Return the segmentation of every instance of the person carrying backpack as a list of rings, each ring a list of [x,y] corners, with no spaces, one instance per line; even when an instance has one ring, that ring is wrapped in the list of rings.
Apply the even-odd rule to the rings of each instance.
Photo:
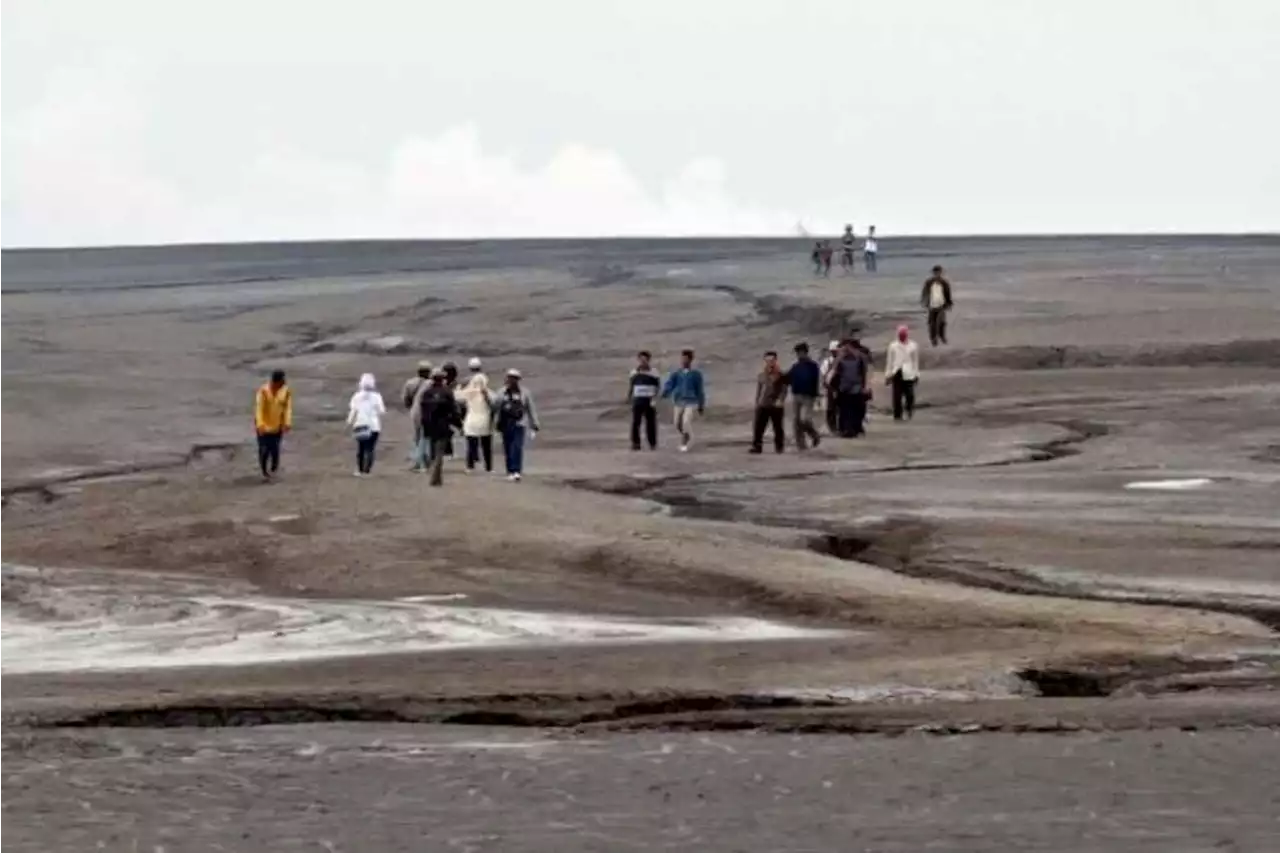
[[[522,479],[525,442],[539,431],[540,427],[532,397],[522,386],[522,375],[517,369],[507,370],[505,386],[496,398],[497,425],[502,441],[508,479],[513,482],[518,482]]]

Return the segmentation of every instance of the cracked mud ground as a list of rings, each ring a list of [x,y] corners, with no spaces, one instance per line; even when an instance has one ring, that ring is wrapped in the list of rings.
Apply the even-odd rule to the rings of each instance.
[[[216,284],[225,267],[181,252],[5,257],[4,382],[5,815],[14,849],[340,849],[762,849],[1035,849],[1274,849],[1280,600],[1280,289],[1277,240],[1115,240],[969,241],[906,244],[876,279],[810,281],[787,243],[637,243],[450,248],[446,261],[389,246],[382,268],[322,275],[278,248],[311,278]],[[203,596],[233,588],[277,600],[375,603],[408,596],[464,596],[470,606],[672,620],[738,616],[842,633],[784,640],[479,648],[219,667],[17,673],[9,625],[58,625],[88,607],[81,568],[116,591],[102,617],[128,621],[138,583],[152,604],[179,579]],[[950,348],[926,351],[916,421],[895,426],[878,399],[867,439],[776,457],[744,454],[758,353],[859,329],[878,355],[898,321],[921,326],[914,302],[922,273],[937,259],[950,268],[958,294]],[[406,425],[393,414],[375,478],[354,479],[341,417],[355,376],[373,370],[391,402],[416,359],[473,356],[524,370],[546,422],[519,487],[450,467],[442,493],[403,471]],[[646,346],[668,367],[683,346],[697,347],[713,399],[693,453],[630,453],[621,398],[633,351]],[[255,483],[246,406],[262,370],[288,369],[300,406],[279,484]],[[1133,489],[1131,483],[1208,479],[1184,491]],[[374,847],[343,823],[377,813]],[[417,743],[408,759],[378,751],[392,741]],[[248,819],[227,822],[225,814],[253,802]],[[165,603],[180,622],[186,598]]]

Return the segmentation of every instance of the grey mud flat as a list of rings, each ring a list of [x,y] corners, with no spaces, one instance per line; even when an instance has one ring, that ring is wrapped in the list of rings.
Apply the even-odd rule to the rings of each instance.
[[[387,851],[455,850],[478,851],[903,851],[1266,851],[1273,850],[1280,825],[1280,736],[1274,731],[1052,735],[869,738],[811,735],[649,733],[607,737],[509,729],[342,725],[209,731],[192,729],[55,731],[5,738],[5,850],[56,853],[86,850]]]
[[[881,275],[812,280],[791,241],[660,241],[282,246],[4,252],[3,389],[5,814],[10,846],[27,850],[830,849],[1275,850],[1275,749],[1280,701],[1280,238],[886,239]],[[949,347],[925,348],[916,419],[894,425],[879,386],[866,439],[753,459],[744,452],[760,352],[857,333],[879,354],[901,321],[920,333],[919,282],[934,261],[947,264],[957,291]],[[356,376],[374,371],[391,405],[418,358],[462,361],[475,354],[494,378],[511,365],[524,371],[545,421],[521,485],[448,465],[443,491],[405,471],[404,415],[390,414],[375,477],[357,480],[342,419]],[[471,608],[695,625],[716,619],[759,620],[797,630],[795,638],[692,642],[529,643],[424,651],[396,639],[428,631],[402,619],[405,600],[454,601]],[[712,398],[692,453],[676,454],[665,413],[659,452],[629,452],[622,392],[635,349],[650,348],[665,369],[685,346],[697,348]],[[247,406],[264,370],[286,368],[299,403],[279,482],[256,482]],[[353,656],[288,658],[299,625],[351,642],[343,614],[387,610],[400,620]],[[78,668],[67,633],[90,626],[126,647],[144,669]],[[159,666],[178,635],[211,643],[221,666]],[[59,638],[49,671],[16,658],[42,635]]]

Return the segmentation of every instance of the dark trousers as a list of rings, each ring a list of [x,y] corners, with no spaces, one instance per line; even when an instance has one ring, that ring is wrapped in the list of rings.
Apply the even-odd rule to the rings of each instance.
[[[652,400],[648,399],[632,401],[632,415],[630,436],[632,449],[641,449],[641,425],[643,421],[646,440],[651,450],[657,447],[657,412]]]
[[[751,447],[754,452],[762,452],[764,435],[767,427],[771,427],[776,452],[781,453],[785,450],[784,409],[780,407],[757,407],[755,412],[752,443]]]
[[[807,450],[806,439],[810,440],[815,448],[820,445],[821,439],[820,435],[813,422],[813,414],[815,403],[815,397],[806,395],[793,394],[789,402],[793,409],[793,419],[792,428],[798,450]]]
[[[891,377],[893,405],[893,416],[895,420],[902,420],[904,416],[909,419],[913,417],[915,400],[914,388],[917,380],[906,380],[900,370]]]
[[[839,411],[837,394],[833,391],[828,390],[826,393],[826,407],[825,418],[827,427],[830,434],[835,435],[838,431],[838,415]]]
[[[371,473],[375,460],[376,448],[380,433],[372,432],[365,436],[357,439],[357,470],[361,473]]]
[[[525,437],[525,427],[522,423],[504,427],[502,431],[503,448],[506,470],[508,474],[521,474],[523,469],[523,453]]]
[[[864,252],[864,263],[866,271],[873,273],[877,271],[877,256],[875,252]]]
[[[851,438],[864,434],[864,423],[866,412],[866,396],[860,391],[852,393],[839,393],[837,402],[838,408],[839,432],[842,437]]]
[[[473,469],[483,455],[484,467],[487,472],[492,471],[493,443],[491,434],[483,436],[466,436],[467,450],[466,465],[469,470]]]
[[[429,463],[429,485],[438,487],[443,485],[444,458],[446,454],[446,447],[451,441],[450,437],[430,437],[430,449],[431,457]]]
[[[279,467],[282,439],[283,435],[279,432],[273,433],[259,433],[257,437],[258,451],[258,459],[261,471],[264,477],[268,477],[275,473]]]
[[[945,344],[947,343],[946,331],[947,327],[947,312],[945,308],[930,308],[928,314],[928,327],[931,344],[936,346],[940,343]]]

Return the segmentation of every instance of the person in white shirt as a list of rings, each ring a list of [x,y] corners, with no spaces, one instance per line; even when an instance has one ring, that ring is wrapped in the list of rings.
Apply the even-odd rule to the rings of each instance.
[[[834,436],[838,431],[838,409],[835,389],[831,386],[830,381],[836,363],[840,355],[840,341],[832,340],[829,344],[827,356],[820,363],[820,373],[821,385],[824,391],[826,409],[825,418],[829,433]]]
[[[360,378],[359,387],[350,400],[347,422],[352,431],[357,443],[357,465],[356,476],[364,476],[371,473],[374,465],[376,447],[381,430],[381,418],[387,411],[381,394],[376,390],[376,381],[373,374],[365,373]]]
[[[907,325],[898,327],[896,340],[890,343],[887,350],[885,371],[886,383],[892,387],[893,415],[895,421],[902,421],[904,416],[908,419],[913,418],[915,398],[915,386],[919,376],[919,352],[917,344],[909,338]]]
[[[877,271],[877,263],[878,243],[875,234],[875,227],[873,224],[869,229],[867,236],[864,241],[863,251],[864,255],[864,264],[866,272],[873,273]]]

